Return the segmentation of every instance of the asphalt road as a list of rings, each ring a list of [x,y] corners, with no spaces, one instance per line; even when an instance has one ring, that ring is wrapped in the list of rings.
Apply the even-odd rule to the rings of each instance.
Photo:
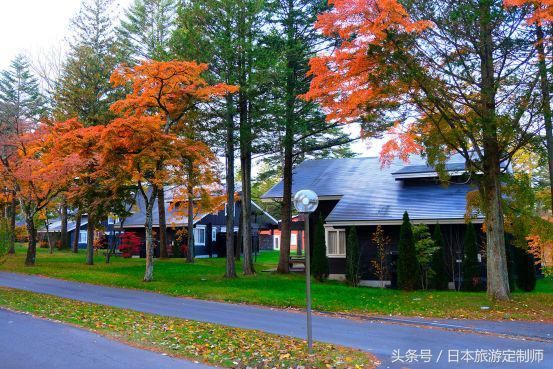
[[[111,340],[85,330],[47,320],[36,318],[28,315],[16,313],[0,309],[0,369],[157,369],[205,369],[213,367],[176,359],[153,352],[139,349]]]
[[[461,320],[419,321],[422,326],[379,320],[357,320],[315,315],[313,321],[313,333],[316,340],[349,346],[374,353],[383,363],[381,368],[553,368],[553,341],[546,336],[553,331],[553,324],[514,322],[513,326],[508,322],[495,323],[472,321],[464,326]],[[305,315],[297,312],[173,297],[144,291],[113,288],[32,276],[0,272],[0,286],[10,287],[96,303],[131,309],[143,312],[222,324],[229,326],[262,330],[268,332],[305,338]],[[507,362],[502,360],[512,360],[510,354],[518,350],[528,350],[535,355],[543,354],[543,360],[525,363]],[[508,333],[517,334],[519,329],[532,339],[539,338],[543,341],[535,341],[522,338],[507,338],[494,335]],[[467,333],[450,329],[478,329],[479,324],[492,334]],[[406,350],[413,350],[419,362],[406,363]],[[399,350],[402,361],[395,361],[394,350]],[[495,360],[501,360],[492,364],[489,350],[494,350]],[[460,358],[464,355],[466,363]],[[525,351],[519,351],[521,356]]]

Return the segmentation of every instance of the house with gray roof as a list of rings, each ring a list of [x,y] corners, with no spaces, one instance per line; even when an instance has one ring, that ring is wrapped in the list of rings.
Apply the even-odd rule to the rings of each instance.
[[[227,206],[222,204],[221,208],[211,213],[197,213],[192,221],[194,225],[194,256],[199,257],[226,256],[226,216]],[[183,237],[184,232],[187,228],[189,223],[186,209],[180,209],[173,197],[175,188],[165,187],[165,205],[167,237],[170,252],[177,246],[185,252],[186,248],[187,237]],[[134,233],[143,240],[145,236],[145,204],[142,196],[137,196],[136,203],[131,210],[131,215],[118,221],[114,228]],[[252,200],[252,235],[253,249],[258,251],[260,240],[260,231],[278,227],[278,221]],[[236,239],[238,235],[241,210],[241,203],[238,199],[231,208],[234,213],[234,227],[233,232]],[[159,212],[156,198],[153,209],[152,222],[156,245],[159,234]],[[155,257],[159,256],[159,247],[155,247],[154,251]],[[240,244],[236,241],[235,246]],[[143,246],[142,255],[145,251]]]
[[[371,157],[336,159],[309,160],[302,163],[293,170],[292,194],[303,189],[313,190],[319,196],[319,207],[310,217],[310,229],[314,230],[315,219],[322,217],[325,228],[327,254],[329,261],[330,277],[339,279],[345,276],[346,238],[348,229],[353,226],[357,227],[361,255],[360,266],[363,285],[379,285],[371,263],[376,257],[376,248],[371,239],[377,225],[381,225],[392,241],[389,252],[387,285],[394,285],[396,276],[394,268],[398,257],[397,250],[399,230],[404,212],[408,213],[412,222],[428,224],[432,233],[435,224],[440,224],[445,242],[445,254],[451,282],[458,278],[455,273],[456,262],[462,249],[462,243],[466,226],[467,193],[477,190],[465,167],[464,159],[459,156],[453,156],[444,167],[449,175],[448,183],[441,182],[436,170],[419,157],[412,158],[407,163],[397,159],[388,166],[382,166],[379,158]],[[265,201],[278,200],[282,198],[283,185],[281,181],[261,197]],[[482,214],[471,214],[473,224],[483,223]]]

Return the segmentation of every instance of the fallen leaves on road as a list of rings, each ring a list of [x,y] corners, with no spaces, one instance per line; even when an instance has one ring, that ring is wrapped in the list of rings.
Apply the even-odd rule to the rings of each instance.
[[[215,324],[165,317],[95,304],[87,303],[41,294],[4,288],[0,288],[0,306],[46,318],[77,325],[137,346],[188,359],[231,368],[350,368],[374,368],[378,363],[373,356],[365,352],[329,344],[314,343],[314,355],[307,354],[304,340],[252,330],[233,328]]]

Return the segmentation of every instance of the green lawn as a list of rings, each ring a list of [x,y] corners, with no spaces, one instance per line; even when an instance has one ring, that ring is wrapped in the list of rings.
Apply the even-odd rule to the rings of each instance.
[[[195,264],[188,264],[182,259],[155,260],[154,282],[143,283],[144,259],[134,259],[112,258],[112,264],[106,264],[104,256],[97,256],[95,266],[84,265],[84,251],[77,255],[67,252],[57,252],[50,256],[44,248],[39,250],[36,267],[24,267],[25,248],[19,246],[15,257],[11,256],[0,268],[2,270],[41,275],[71,280],[113,286],[149,290],[177,296],[186,296],[204,299],[282,307],[293,307],[300,308],[304,306],[304,279],[301,274],[281,275],[261,271],[275,267],[278,257],[277,252],[264,252],[258,257],[255,276],[244,276],[231,280],[223,278],[225,259],[198,259]],[[539,321],[553,321],[553,280],[539,280],[537,290],[531,293],[514,292],[512,301],[499,303],[490,302],[484,293],[460,292],[449,291],[411,292],[374,288],[352,288],[338,282],[313,283],[313,306],[316,310],[373,315],[393,315],[434,317],[532,320]],[[481,306],[489,306],[490,310],[482,310]]]
[[[289,368],[293,367],[316,368],[357,368],[371,369],[378,363],[373,355],[350,348],[315,342],[313,347],[314,355],[307,355],[306,342],[300,339],[250,330],[226,327],[221,325],[152,315],[127,310],[24,291],[0,288],[0,306],[14,310],[26,312],[38,316],[57,320],[79,326],[136,346],[214,365],[233,368]]]

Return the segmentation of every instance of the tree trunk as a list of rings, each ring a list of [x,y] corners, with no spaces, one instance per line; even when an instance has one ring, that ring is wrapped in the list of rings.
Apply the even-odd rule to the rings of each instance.
[[[483,128],[484,155],[483,160],[484,172],[482,180],[483,204],[486,217],[487,257],[487,293],[490,298],[500,300],[509,300],[509,290],[507,266],[505,251],[505,245],[504,224],[500,183],[500,156],[497,132],[498,131],[496,117],[493,48],[493,40],[491,20],[491,2],[487,0],[481,0],[479,6],[480,15],[479,19],[481,48],[480,52],[481,92],[481,116]]]
[[[94,243],[95,225],[95,221],[96,221],[93,215],[89,212],[88,216],[87,231],[87,236],[86,259],[86,264],[89,265],[93,265],[94,263]]]
[[[188,240],[188,246],[187,261],[190,263],[194,263],[195,256],[195,252],[194,247],[195,247],[194,240],[194,200],[192,190],[193,189],[189,188],[188,199],[188,230],[187,234]]]
[[[536,23],[537,50],[538,52],[538,64],[540,76],[540,82],[542,102],[542,108],[545,126],[546,140],[546,145],[548,161],[551,201],[551,209],[553,213],[553,129],[551,108],[550,101],[550,87],[548,79],[544,41],[544,34],[542,26]]]
[[[26,266],[34,266],[36,258],[36,241],[37,243],[36,234],[36,230],[34,222],[33,216],[29,214],[25,214],[26,218],[26,226],[28,234],[29,239],[28,246],[25,263]]]
[[[158,201],[159,226],[159,236],[160,254],[160,258],[168,258],[167,243],[166,217],[165,206],[165,202],[164,189],[163,187],[158,190],[157,202]]]
[[[10,228],[9,226],[10,233],[9,248],[8,253],[11,254],[15,254],[15,245],[16,223],[16,213],[17,205],[15,195],[15,193],[12,199],[9,211],[9,220]]]
[[[61,210],[61,217],[60,244],[61,242],[60,248],[64,250],[69,248],[68,234],[67,230],[68,220],[68,208],[66,204],[64,198]]]
[[[234,253],[235,261],[240,261],[241,257],[243,242],[242,243],[243,237],[243,227],[244,223],[242,222],[241,213],[242,213],[241,206],[241,202],[240,205],[240,216],[238,220],[237,243],[236,241]],[[235,208],[233,204],[233,213]]]
[[[146,206],[145,213],[145,239],[146,263],[145,272],[143,280],[146,282],[153,281],[154,258],[153,231],[152,227],[153,219],[153,208],[157,194],[157,188],[152,188],[152,193],[149,200],[146,195],[144,198]]]
[[[226,144],[226,189],[227,193],[226,214],[226,263],[225,278],[236,278],[234,254],[234,211],[233,213],[234,204],[234,123],[231,111],[232,107],[232,97],[228,93],[226,97],[227,111]]]
[[[78,214],[77,212],[75,223],[75,233],[73,241],[73,253],[78,253],[78,246],[80,234],[81,222],[81,216],[80,211]]]
[[[487,253],[487,289],[489,297],[496,300],[509,300],[509,287],[505,244],[504,221],[503,216],[499,175],[490,175],[483,179],[483,189],[486,213],[486,231]]]
[[[243,227],[242,228],[243,232],[242,236],[243,244],[243,273],[246,275],[251,275],[255,273],[252,254],[252,235],[251,212],[251,152],[242,160],[242,188],[241,215]]]
[[[52,243],[49,225],[49,218],[46,214],[46,234],[49,251],[50,254],[53,254],[53,243]]]
[[[285,134],[283,142],[284,152],[283,175],[283,193],[281,213],[281,239],[279,263],[277,268],[277,272],[282,273],[289,273],[289,266],[291,235],[292,195],[292,177],[294,137],[295,115],[295,104],[297,92],[297,83],[296,72],[298,68],[298,56],[296,51],[295,40],[294,0],[287,0],[287,18],[285,24],[286,38],[287,42],[286,47],[286,58],[287,66],[286,85],[285,108]]]

